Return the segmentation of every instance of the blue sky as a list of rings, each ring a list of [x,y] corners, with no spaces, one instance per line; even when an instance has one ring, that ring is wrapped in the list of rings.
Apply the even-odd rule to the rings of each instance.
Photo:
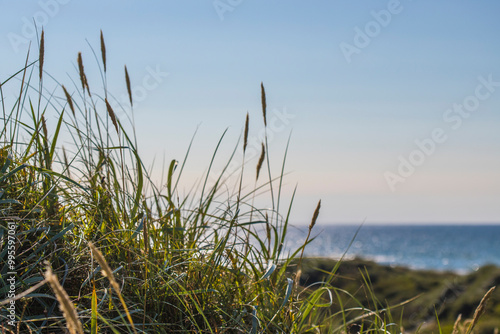
[[[68,86],[77,75],[75,68],[77,53],[82,50],[85,64],[95,91],[100,88],[97,66],[89,46],[99,50],[99,30],[103,29],[108,53],[108,88],[118,99],[126,94],[122,67],[126,64],[137,92],[135,112],[137,133],[143,156],[158,168],[162,159],[181,159],[194,132],[199,127],[185,180],[187,186],[202,174],[221,133],[228,128],[225,150],[229,151],[241,132],[246,112],[250,113],[253,138],[258,138],[262,127],[259,82],[265,83],[270,113],[276,121],[271,148],[277,171],[288,136],[292,132],[287,167],[286,191],[298,184],[298,193],[293,210],[294,222],[301,223],[309,220],[318,199],[323,199],[320,223],[373,223],[500,222],[500,131],[500,85],[500,45],[498,41],[500,3],[492,1],[314,1],[225,0],[217,1],[94,1],[46,0],[42,1],[0,1],[0,81],[23,65],[29,39],[36,45],[30,26],[34,16],[44,26],[46,39],[46,71]],[[471,111],[457,112],[453,105],[466,105]],[[346,57],[345,45],[358,50]],[[157,72],[157,80],[151,77],[151,72]],[[442,136],[432,137],[436,129]],[[419,147],[416,142],[429,144]]]

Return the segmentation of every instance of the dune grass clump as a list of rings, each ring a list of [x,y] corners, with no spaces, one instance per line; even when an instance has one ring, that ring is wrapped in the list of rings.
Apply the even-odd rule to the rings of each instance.
[[[183,332],[287,332],[299,324],[296,316],[298,305],[297,293],[286,269],[291,259],[283,251],[289,214],[281,215],[274,209],[259,210],[248,203],[257,193],[284,177],[266,180],[247,193],[242,192],[243,167],[238,188],[227,200],[221,200],[228,182],[224,173],[213,176],[211,168],[217,153],[217,148],[200,188],[182,199],[177,186],[188,156],[181,162],[174,160],[169,164],[166,183],[159,188],[153,183],[138,153],[136,142],[111,106],[105,80],[107,71],[105,43],[101,32],[101,73],[103,77],[104,94],[95,93],[86,74],[82,52],[77,55],[78,80],[71,86],[55,83],[59,87],[54,93],[45,90],[44,53],[44,35],[42,31],[38,60],[30,62],[28,56],[24,68],[1,82],[3,121],[0,144],[2,243],[6,234],[8,221],[16,221],[16,308],[17,325],[13,328],[7,327],[4,309],[0,315],[2,330],[18,332],[61,331],[66,327],[72,332],[100,332],[160,333]],[[1,252],[2,294],[7,291],[7,257]],[[245,124],[243,153],[248,139],[249,116]],[[125,79],[131,103],[130,77],[125,66]],[[4,92],[15,89],[18,95],[5,97]],[[264,238],[260,232],[263,226],[269,231]],[[215,184],[210,184],[209,177],[215,177]],[[61,145],[61,136],[69,138]],[[45,271],[47,261],[52,269]],[[37,71],[38,80],[32,75]]]
[[[4,333],[136,333],[332,333],[392,331],[396,327],[388,309],[373,296],[373,309],[358,303],[352,294],[333,285],[337,266],[327,273],[327,279],[308,287],[300,286],[302,251],[313,239],[311,233],[320,212],[320,202],[314,212],[307,237],[298,249],[284,252],[294,192],[284,212],[280,212],[285,159],[280,172],[272,176],[267,137],[263,141],[261,154],[256,167],[248,172],[242,166],[236,187],[230,186],[226,173],[230,160],[219,175],[212,170],[223,136],[215,147],[213,156],[199,186],[183,197],[179,190],[179,182],[189,154],[181,161],[173,160],[168,164],[166,182],[159,186],[153,182],[139,154],[133,130],[120,119],[112,106],[106,85],[107,71],[112,69],[107,63],[105,42],[101,31],[101,58],[96,57],[102,77],[103,93],[96,92],[86,76],[82,52],[77,55],[78,80],[67,86],[55,81],[56,91],[46,90],[44,81],[47,77],[44,69],[45,37],[42,31],[38,59],[32,62],[27,55],[25,67],[0,82],[0,93],[3,125],[0,130],[0,209],[2,250],[7,240],[9,223],[15,222],[16,325],[7,324],[7,300],[9,267],[6,250],[0,251],[0,303],[0,329]],[[270,195],[271,208],[259,209],[252,204],[255,196],[263,192]],[[246,154],[250,121],[247,113],[244,127],[242,148],[237,144],[230,159],[239,148]],[[243,192],[244,173],[255,173],[255,186]],[[261,83],[263,124],[267,126],[265,88]],[[131,107],[132,99],[129,74],[125,66],[124,76]],[[343,307],[346,299],[355,303],[355,307]],[[267,179],[261,172],[267,168]]]

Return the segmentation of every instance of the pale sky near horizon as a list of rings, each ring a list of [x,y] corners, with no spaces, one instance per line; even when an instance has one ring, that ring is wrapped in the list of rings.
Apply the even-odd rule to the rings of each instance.
[[[99,53],[99,33],[102,28],[106,42],[108,61],[108,89],[121,101],[126,97],[122,66],[127,65],[135,92],[136,129],[141,152],[146,161],[159,166],[162,160],[182,159],[192,136],[198,128],[185,176],[187,185],[202,175],[222,132],[229,127],[221,160],[225,158],[241,133],[246,112],[250,112],[251,149],[259,145],[261,129],[260,82],[266,87],[269,117],[273,121],[270,144],[276,176],[288,137],[291,133],[285,189],[289,194],[298,183],[292,218],[293,223],[308,223],[318,200],[323,200],[319,223],[422,223],[500,223],[500,44],[498,40],[500,1],[431,1],[427,0],[375,1],[282,1],[246,0],[194,1],[78,1],[64,0],[17,1],[0,0],[0,82],[23,66],[29,41],[36,47],[37,40],[33,32],[33,19],[44,26],[46,43],[45,70],[67,86],[77,79],[76,56],[81,50],[93,90],[102,86],[90,45]],[[248,172],[253,178],[255,159],[249,162]]]

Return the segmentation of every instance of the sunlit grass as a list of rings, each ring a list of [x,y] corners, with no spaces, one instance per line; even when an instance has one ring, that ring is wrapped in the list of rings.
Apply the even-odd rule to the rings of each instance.
[[[37,61],[26,60],[26,66],[1,83],[3,125],[0,135],[0,213],[2,221],[1,238],[4,243],[9,221],[16,222],[17,326],[12,329],[2,322],[2,330],[22,333],[61,332],[66,328],[77,331],[80,321],[86,333],[172,333],[177,332],[224,333],[346,333],[356,329],[361,332],[397,332],[390,309],[370,293],[370,307],[357,301],[353,293],[335,287],[334,275],[338,266],[327,272],[327,279],[308,287],[299,286],[303,249],[315,238],[310,235],[320,211],[319,202],[312,219],[307,237],[299,248],[285,254],[284,249],[294,195],[287,205],[281,204],[285,159],[280,170],[274,173],[271,169],[267,137],[262,144],[262,152],[257,167],[241,168],[235,193],[227,198],[225,172],[231,161],[221,173],[214,175],[212,167],[224,136],[215,145],[213,156],[198,188],[182,198],[178,186],[189,152],[183,161],[170,161],[165,185],[156,186],[139,156],[134,134],[118,117],[108,101],[106,88],[99,94],[93,91],[85,72],[82,54],[77,57],[79,76],[72,89],[61,85],[53,93],[45,93],[43,64],[44,48],[42,36]],[[270,208],[260,209],[253,206],[255,196],[264,191],[270,194]],[[6,250],[0,253],[3,295],[9,288],[4,278],[9,271]],[[18,95],[11,105],[4,104],[3,90],[7,86],[17,87]],[[107,72],[105,45],[101,35],[101,55],[99,59],[104,88]],[[233,150],[246,151],[249,123],[247,115],[242,143],[236,143]],[[255,183],[252,189],[242,186],[245,173],[255,173]],[[266,107],[265,88],[261,85],[263,122],[266,126]],[[59,141],[62,132],[72,141],[64,148]],[[125,78],[132,105],[129,75],[125,67]],[[369,292],[371,284],[367,271],[363,276]],[[0,321],[6,319],[3,309]],[[78,318],[74,320],[72,305]],[[48,125],[48,119],[58,121]]]

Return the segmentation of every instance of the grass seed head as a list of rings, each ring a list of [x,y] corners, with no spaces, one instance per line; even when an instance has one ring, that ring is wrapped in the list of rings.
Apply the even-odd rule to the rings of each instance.
[[[64,86],[64,84],[62,87],[67,101],[69,105],[74,117],[76,117],[75,115],[75,111],[73,101],[70,95]]]
[[[317,219],[318,218],[321,206],[321,200],[319,200],[319,201],[313,215],[311,222],[309,226],[309,230],[310,232],[316,223]]]
[[[90,97],[91,95],[87,78],[85,74],[84,69],[82,57],[81,51],[80,53],[79,51],[77,60],[79,69],[80,78],[82,85],[82,89],[85,90],[86,88],[89,95]]]
[[[104,72],[106,72],[106,49],[102,31],[101,29],[100,34],[101,52],[104,69]]]
[[[42,79],[44,60],[44,30],[42,29],[40,42],[39,55],[39,78],[40,80]]]
[[[483,297],[475,311],[472,321],[467,331],[467,333],[471,333],[473,329],[479,320],[479,319],[483,314],[485,310],[487,302],[488,302],[492,294],[495,289],[495,287],[491,287],[486,293]]]
[[[127,89],[129,97],[129,99],[131,106],[133,106],[133,102],[131,88],[130,80],[127,68],[125,65],[125,77]]]
[[[112,271],[102,253],[96,248],[92,242],[88,243],[93,255],[101,267],[103,276],[107,277],[112,287],[115,291],[119,297],[122,304],[125,310],[127,318],[128,318],[134,334],[137,334],[135,327],[130,314],[121,293],[119,285],[114,276]]]
[[[258,180],[260,172],[261,169],[264,161],[265,155],[265,147],[263,143],[262,142],[261,154],[259,158],[256,170],[257,171],[256,176],[256,181]]]
[[[249,116],[248,112],[247,112],[245,124],[244,137],[244,139],[243,152],[247,151],[246,150],[246,149],[248,142],[249,123]]]
[[[86,77],[85,75],[83,63],[81,51],[80,53],[79,51],[77,61],[78,63],[80,79],[82,85],[82,89],[85,90],[86,86]]]
[[[267,111],[267,107],[266,98],[265,89],[262,82],[261,83],[261,97],[263,116],[265,126],[267,126],[267,117],[266,115]]]
[[[458,334],[459,332],[459,326],[462,318],[462,314],[459,314],[454,324],[452,334]]]
[[[75,308],[67,293],[60,284],[56,276],[52,273],[52,269],[48,266],[45,274],[45,278],[46,278],[55,294],[64,317],[66,320],[66,324],[68,329],[71,334],[83,334],[83,328]]]
[[[105,100],[107,111],[110,117],[115,128],[117,133],[119,133],[119,129],[117,121],[116,116],[112,108],[107,99],[105,99]]]

